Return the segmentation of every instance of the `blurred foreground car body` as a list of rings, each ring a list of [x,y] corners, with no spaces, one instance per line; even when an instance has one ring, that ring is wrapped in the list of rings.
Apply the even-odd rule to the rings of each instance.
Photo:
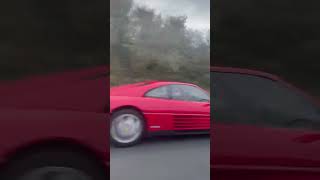
[[[208,133],[210,128],[210,99],[209,95],[206,91],[195,85],[186,83],[174,82],[152,81],[138,83],[120,86],[111,88],[110,94],[111,128],[110,133],[111,139],[116,146],[129,146],[138,143],[144,135],[149,134],[162,133],[167,134],[174,133]]]
[[[213,103],[211,109],[213,121],[211,131],[211,178],[216,179],[230,180],[237,179],[282,180],[288,179],[293,180],[299,180],[306,179],[311,180],[320,179],[320,115],[319,104],[315,100],[296,88],[277,77],[266,73],[250,70],[233,68],[213,67],[211,70],[211,92],[213,99]]]
[[[60,179],[99,180],[108,179],[109,175],[109,143],[108,130],[109,130],[107,118],[109,111],[108,103],[109,79],[106,66],[88,69],[27,78],[14,81],[2,82],[0,86],[0,159],[1,169],[5,180],[27,180]]]

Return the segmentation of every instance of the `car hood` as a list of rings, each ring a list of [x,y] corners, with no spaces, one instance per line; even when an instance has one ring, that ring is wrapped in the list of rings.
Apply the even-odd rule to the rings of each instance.
[[[96,67],[94,68],[90,68],[67,72],[55,73],[50,75],[36,76],[14,81],[0,83],[0,108],[44,109],[54,109],[58,110],[62,109],[71,110],[92,111],[99,112],[106,110],[104,109],[109,100],[109,79],[108,72],[106,67]]]

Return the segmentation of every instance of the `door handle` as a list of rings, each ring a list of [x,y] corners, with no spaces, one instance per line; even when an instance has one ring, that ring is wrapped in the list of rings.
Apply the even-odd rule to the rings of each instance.
[[[316,141],[320,141],[320,134],[307,134],[305,135],[304,135],[294,138],[294,141],[302,143],[312,143]]]
[[[202,105],[205,107],[210,107],[210,103],[208,103],[206,104]]]

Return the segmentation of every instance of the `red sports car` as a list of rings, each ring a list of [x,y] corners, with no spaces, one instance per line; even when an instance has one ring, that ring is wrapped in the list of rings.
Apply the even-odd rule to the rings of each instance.
[[[238,179],[281,180],[302,180],[306,179],[311,180],[316,180],[320,179],[320,107],[317,101],[296,88],[277,77],[273,75],[261,72],[243,69],[215,67],[211,69],[211,92],[213,96],[212,116],[213,120],[213,124],[211,130],[211,175],[213,179],[233,180]]]
[[[117,146],[128,146],[136,144],[147,134],[162,133],[208,133],[210,128],[210,96],[207,91],[193,84],[177,82],[150,81],[133,84],[125,85],[111,88],[110,94],[111,126],[110,134],[112,142]]]
[[[32,77],[14,81],[1,82],[0,88],[0,165],[2,176],[0,179],[11,180],[72,179],[83,180],[102,180],[109,179],[109,142],[108,131],[109,95],[108,97],[109,85],[107,68],[103,67],[95,68],[36,77]]]

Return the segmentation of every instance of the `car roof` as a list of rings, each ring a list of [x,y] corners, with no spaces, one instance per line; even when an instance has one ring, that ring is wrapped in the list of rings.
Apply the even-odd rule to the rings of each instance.
[[[132,96],[139,97],[143,96],[146,92],[150,90],[161,86],[178,84],[179,85],[188,85],[197,87],[196,85],[189,83],[180,82],[174,81],[163,81],[156,80],[152,81],[144,81],[136,83],[122,85],[111,87],[110,92],[110,96]]]
[[[276,81],[281,81],[283,80],[279,77],[275,75],[268,73],[256,70],[247,69],[243,68],[226,67],[222,67],[214,66],[210,68],[211,73],[212,72],[216,72],[233,73],[244,74],[258,76],[270,79]]]

